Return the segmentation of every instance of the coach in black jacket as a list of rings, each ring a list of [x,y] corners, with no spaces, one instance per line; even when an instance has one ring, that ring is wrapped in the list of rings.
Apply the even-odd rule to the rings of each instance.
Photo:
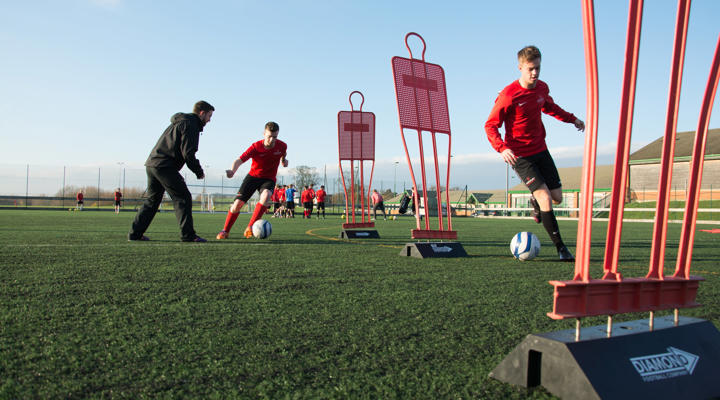
[[[195,104],[191,114],[177,113],[171,117],[171,124],[164,132],[151,152],[145,164],[148,182],[146,191],[147,197],[135,218],[128,236],[130,241],[145,241],[149,240],[144,234],[156,214],[166,190],[173,201],[175,212],[181,231],[181,241],[186,242],[205,242],[206,240],[196,235],[193,225],[192,212],[192,197],[183,178],[179,172],[185,164],[193,171],[198,179],[204,179],[204,172],[195,155],[198,149],[199,136],[204,127],[211,119],[215,107],[204,101],[200,101]]]

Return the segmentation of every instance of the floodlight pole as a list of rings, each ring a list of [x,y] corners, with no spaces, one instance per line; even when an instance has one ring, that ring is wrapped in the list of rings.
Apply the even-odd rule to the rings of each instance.
[[[119,173],[118,180],[119,178],[118,184],[118,188],[122,187],[121,182],[122,175],[120,172],[122,172],[124,169],[124,162],[117,162],[117,166],[118,164],[120,169],[119,172]]]
[[[26,209],[28,207],[29,187],[29,164],[27,164],[26,167],[26,190],[25,201],[25,205]]]
[[[395,166],[395,170],[394,181],[393,191],[394,195],[397,195],[396,187],[397,173],[397,167],[399,163],[397,160],[395,163],[394,161]]]
[[[101,168],[98,168],[98,176],[97,195],[97,207],[99,210],[100,206],[100,190],[101,172]]]
[[[509,208],[510,204],[509,199],[509,165],[510,164],[506,163],[506,185],[505,198],[506,208]]]
[[[204,174],[203,179],[203,193],[201,197],[201,209],[203,203],[206,205],[207,211],[210,211],[209,206],[209,196],[207,196],[208,201],[206,201],[206,182],[207,174]],[[204,166],[206,171],[209,170],[210,165],[206,165]]]

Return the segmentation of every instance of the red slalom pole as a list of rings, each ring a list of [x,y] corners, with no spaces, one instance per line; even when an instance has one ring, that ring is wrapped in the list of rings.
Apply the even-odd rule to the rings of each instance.
[[[420,157],[421,175],[423,184],[422,193],[423,203],[423,207],[425,211],[425,229],[429,231],[428,206],[427,192],[426,177],[426,172],[425,165],[423,144],[422,137],[422,132],[418,129],[419,152]],[[420,206],[418,202],[417,206],[418,214],[419,215]],[[420,229],[419,224],[417,229]]]
[[[359,187],[360,199],[361,221],[363,224],[365,221],[365,202],[364,189],[365,191],[364,184],[364,161],[359,161],[360,177]],[[362,142],[362,132],[361,134],[361,144]],[[361,145],[361,153],[362,151],[362,143]],[[369,212],[368,214],[368,221],[369,219]],[[362,122],[362,116],[361,118],[361,124]]]
[[[678,5],[669,90],[668,104],[661,160],[661,171],[658,186],[658,196],[657,200],[651,252],[647,278],[664,279],[663,271],[667,233],[667,224],[674,158],[678,112],[681,90],[685,49],[688,27],[690,6],[691,0],[679,0]]]
[[[720,35],[719,35],[708,82],[703,100],[695,139],[691,164],[689,190],[680,240],[675,273],[673,277],[689,278],[697,215],[703,168],[703,164],[708,127],[720,76]]]
[[[367,203],[367,209],[368,221],[370,221],[370,215],[372,202],[371,198],[372,182],[374,171],[375,162],[373,159],[371,165],[371,170],[366,198],[367,200],[366,205]],[[374,140],[373,142],[373,147],[374,145]]]
[[[423,202],[425,213],[425,230],[429,230],[428,205],[427,193],[425,160],[422,136],[422,129],[417,129],[421,175],[423,184],[422,193]],[[426,44],[420,35],[411,32],[406,35],[405,41],[412,60],[412,52],[409,47],[408,38],[412,35],[419,37],[423,44],[422,58],[421,59],[424,65],[425,61],[424,54],[425,56]],[[416,87],[413,87],[413,95],[416,112],[416,115],[420,115],[419,101]],[[417,229],[421,229],[420,224],[420,217],[419,213],[420,207],[420,202],[416,203],[417,215],[416,219],[417,225]],[[415,76],[415,64],[411,63],[412,74]],[[425,68],[425,76],[427,76],[427,72]],[[428,113],[432,119],[432,113]]]
[[[439,230],[444,230],[443,224],[442,207],[442,200],[441,196],[442,182],[440,181],[437,150],[436,137],[435,131],[431,133],[433,147],[433,151],[435,167],[434,172],[435,172],[436,190],[436,196],[438,204],[438,218]],[[426,214],[427,212],[427,206],[426,208]]]
[[[351,177],[351,207],[352,219],[352,223],[356,223],[355,208],[356,208],[355,201],[355,186],[354,179],[355,175],[354,168],[354,161],[351,160],[350,163],[351,169],[350,167]],[[348,223],[351,221],[347,221]]]
[[[589,282],[589,261],[591,238],[592,212],[596,160],[598,117],[598,78],[594,7],[593,0],[583,0],[582,7],[582,13],[584,33],[587,97],[587,119],[581,191],[580,212],[576,248],[576,256],[574,280],[578,281]]]
[[[618,137],[618,146],[615,160],[609,221],[606,242],[604,262],[604,279],[622,280],[622,276],[617,271],[623,219],[624,206],[627,190],[628,167],[633,117],[641,25],[643,0],[631,0],[629,8],[628,27],[626,46],[625,62]]]
[[[448,135],[448,154],[447,158],[448,162],[447,164],[446,189],[446,203],[448,226],[448,230],[452,232],[452,226],[451,209],[449,193],[449,186],[451,158],[451,135]]]

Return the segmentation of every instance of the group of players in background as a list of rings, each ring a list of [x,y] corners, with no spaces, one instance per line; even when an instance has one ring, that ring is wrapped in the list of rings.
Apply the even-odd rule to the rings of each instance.
[[[274,218],[294,218],[296,205],[295,198],[296,191],[294,184],[282,185],[277,184],[270,198],[274,206],[273,215]],[[319,190],[314,191],[314,183],[304,186],[299,198],[301,204],[303,209],[303,218],[311,219],[313,209],[316,205],[317,214],[315,218],[319,219],[322,210],[322,218],[325,219],[325,200],[327,195],[324,185],[321,185]]]
[[[517,53],[520,78],[507,86],[500,92],[485,124],[485,130],[491,145],[513,169],[531,192],[531,203],[535,221],[544,227],[557,250],[560,261],[573,261],[574,257],[563,243],[552,205],[562,203],[562,186],[558,172],[545,141],[546,131],[541,118],[543,112],[561,121],[573,124],[580,132],[585,129],[584,122],[554,103],[547,84],[539,79],[541,55],[536,46],[526,46]],[[192,225],[191,195],[179,171],[185,164],[201,180],[205,174],[195,155],[198,149],[199,135],[212,116],[214,107],[203,100],[195,104],[192,114],[176,113],[171,119],[171,124],[164,132],[145,163],[148,177],[147,199],[137,214],[128,236],[129,240],[149,240],[144,233],[158,209],[163,195],[166,190],[173,200],[176,216],[181,228],[181,241],[205,242],[206,240],[196,235]],[[271,202],[275,204],[275,216],[294,217],[296,190],[293,185],[285,186],[276,185],[276,176],[279,165],[288,166],[286,143],[277,139],[280,126],[274,122],[267,122],[262,139],[252,144],[226,171],[227,178],[232,178],[241,164],[252,158],[252,165],[240,188],[237,196],[229,210],[222,230],[215,236],[219,240],[227,239],[242,207],[257,190],[261,197],[244,232],[245,237],[252,237],[252,225],[265,214]],[[324,210],[325,192],[323,186],[316,193],[310,185],[300,192],[304,218],[311,218],[314,198],[317,202],[318,219],[320,210]],[[498,130],[504,125],[505,137]]]

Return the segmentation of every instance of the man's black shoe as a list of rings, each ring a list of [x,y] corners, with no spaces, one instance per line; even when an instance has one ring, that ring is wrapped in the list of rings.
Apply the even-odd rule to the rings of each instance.
[[[558,254],[560,261],[570,262],[575,261],[574,257],[567,248],[566,246],[563,246],[558,249]]]
[[[144,236],[137,238],[128,237],[128,241],[149,241],[150,239],[146,236],[142,235]]]
[[[184,239],[183,238],[182,242],[188,242],[203,243],[207,242],[207,240],[201,237],[197,236],[193,239],[186,240]]]

